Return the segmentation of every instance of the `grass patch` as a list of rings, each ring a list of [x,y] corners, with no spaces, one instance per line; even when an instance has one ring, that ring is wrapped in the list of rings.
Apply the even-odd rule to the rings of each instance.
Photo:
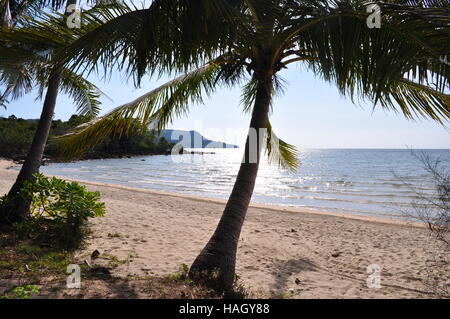
[[[0,234],[3,243],[8,243],[0,251],[0,278],[12,278],[14,277],[27,278],[31,281],[37,281],[39,277],[46,276],[61,277],[65,276],[65,272],[71,258],[71,254],[67,252],[48,247],[42,247],[27,240],[21,240],[17,238],[12,234]],[[17,243],[13,244],[14,240]],[[15,240],[10,239],[15,238]]]
[[[243,283],[239,275],[235,275],[234,281],[233,285],[232,290],[225,293],[219,294],[211,287],[207,287],[207,285],[199,285],[204,289],[210,293],[221,298],[232,299],[243,299],[252,298],[258,296],[254,292],[247,288]],[[177,272],[169,275],[165,278],[167,282],[172,283],[179,283],[189,285],[197,285],[193,280],[189,278],[189,266],[185,264],[182,264]]]
[[[169,282],[176,282],[189,283],[193,282],[189,279],[188,273],[189,275],[189,266],[185,264],[182,264],[179,269],[179,271],[173,274],[171,274],[166,277]]]
[[[101,254],[99,258],[103,259],[108,261],[108,267],[113,268],[117,268],[117,267],[126,263],[133,257],[130,253],[126,259],[121,259],[114,255],[112,254],[105,253]]]

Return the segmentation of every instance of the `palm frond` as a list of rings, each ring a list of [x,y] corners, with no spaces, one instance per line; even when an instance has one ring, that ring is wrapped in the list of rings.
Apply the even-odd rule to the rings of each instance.
[[[68,134],[54,139],[60,151],[61,156],[68,159],[82,156],[88,149],[101,142],[107,137],[113,135],[120,136],[127,133],[132,124],[136,128],[143,130],[151,128],[159,131],[176,118],[184,115],[188,112],[190,103],[203,103],[204,94],[208,96],[222,83],[221,77],[222,73],[220,64],[210,63],[203,67],[192,71],[173,80],[141,96],[131,102],[118,107],[103,116],[85,124]]]
[[[33,72],[31,71],[33,66],[29,63],[25,61],[22,50],[17,50],[5,44],[4,39],[0,39],[0,85],[4,86],[5,89],[2,95],[5,100],[9,98],[13,100],[21,97],[31,91],[33,87]]]
[[[287,169],[294,171],[298,169],[299,165],[299,160],[298,151],[296,147],[278,138],[275,133],[274,134],[270,121],[267,125],[267,130],[265,148],[265,153],[268,157],[268,162],[271,164],[275,164],[282,168]]]
[[[99,100],[100,96],[105,95],[99,88],[89,81],[78,75],[66,68],[63,68],[61,74],[60,91],[72,98],[76,107],[76,114],[90,118],[96,117],[99,113],[101,104]],[[50,74],[47,70],[44,74],[43,70],[39,70],[37,80],[39,88],[38,89],[38,99],[42,98],[49,79]]]
[[[376,105],[401,112],[408,118],[427,117],[442,123],[450,119],[447,91],[449,87],[450,67],[441,61],[441,57],[450,53],[448,1],[430,0],[388,0],[382,3],[382,29],[369,29],[366,23],[367,15],[366,6],[370,1],[348,0],[172,0],[154,0],[149,7],[141,9],[125,5],[108,7],[99,5],[84,13],[82,26],[78,29],[68,29],[59,16],[34,22],[20,33],[4,38],[0,30],[0,38],[11,43],[22,37],[27,49],[45,56],[49,53],[56,58],[49,62],[76,72],[91,72],[121,70],[134,78],[138,84],[143,74],[186,74],[80,128],[75,132],[58,140],[67,156],[78,156],[86,149],[110,134],[126,134],[132,122],[145,130],[150,123],[159,130],[176,117],[186,114],[190,102],[201,102],[204,94],[208,95],[219,85],[240,83],[246,68],[251,77],[257,77],[260,70],[274,75],[274,91],[281,91],[281,81],[277,81],[276,73],[289,63],[301,61],[324,80],[335,83],[341,93],[352,98],[358,97],[370,100]],[[257,83],[250,81],[244,88],[242,95],[244,111],[252,111]],[[287,163],[294,158],[288,156],[294,149],[284,142],[270,152],[285,157]],[[214,59],[226,55],[223,64]],[[297,56],[289,60],[291,54]]]
[[[248,83],[246,83],[242,89],[241,98],[241,104],[244,113],[251,114],[254,104],[256,98],[257,90],[257,83],[256,79],[252,78]]]
[[[70,69],[65,68],[62,72],[62,76],[61,87],[63,92],[70,96],[75,103],[77,108],[76,112],[80,115],[85,116],[92,118],[97,117],[100,111],[101,103],[99,100],[100,97],[105,95],[99,88],[92,83],[85,79],[81,76],[74,73]]]
[[[23,65],[12,68],[11,67],[3,68],[0,73],[0,84],[4,86],[5,89],[2,95],[3,100],[5,101],[9,98],[13,100],[21,97],[25,94],[29,93],[33,88],[33,77],[24,65]]]
[[[5,0],[10,3],[11,12],[14,17],[16,17],[22,14],[28,10],[32,7],[38,9],[42,9],[46,7],[57,10],[63,6],[66,1],[64,0]]]
[[[441,58],[450,52],[450,7],[448,2],[436,1],[406,1],[381,3],[382,9],[382,29],[369,29],[366,24],[367,14],[365,10],[366,1],[338,0],[334,6],[317,5],[322,1],[316,2],[316,7],[309,8],[311,17],[297,19],[293,26],[280,33],[283,37],[290,32],[292,38],[290,44],[296,47],[294,51],[297,55],[311,57],[304,61],[314,73],[327,81],[335,83],[342,94],[350,96],[353,100],[355,96],[372,101],[376,105],[400,111],[409,118],[424,117],[443,123],[449,120],[448,100],[443,98],[445,91],[450,88],[450,66],[442,62]],[[430,88],[417,95],[418,85],[413,91],[412,86],[404,83],[417,83],[421,89]]]
[[[450,95],[442,93],[432,88],[406,79],[402,79],[396,83],[391,84],[389,87],[389,94],[384,95],[380,100],[380,104],[385,108],[400,112],[406,117],[410,119],[421,118],[429,118],[445,125],[444,119],[450,119]]]
[[[244,85],[242,89],[241,98],[241,105],[243,109],[243,113],[251,114],[255,102],[257,91],[258,83],[254,77]],[[279,75],[274,74],[273,79],[273,83],[272,96],[275,97],[281,96],[284,92],[285,88],[284,78],[283,80]],[[270,112],[274,111],[273,110],[274,97],[271,101]]]
[[[0,107],[4,107],[2,108],[7,109],[7,104],[8,102],[6,98],[6,94],[5,96],[4,93],[0,93]]]
[[[43,12],[39,17],[28,19],[26,24],[13,29],[0,29],[1,38],[0,43],[0,83],[6,85],[6,90],[2,96],[6,97],[11,96],[14,100],[30,92],[32,88],[38,87],[38,98],[41,98],[46,88],[50,74],[55,67],[52,63],[52,53],[70,42],[71,38],[70,33],[63,36],[50,28],[58,16]],[[99,97],[103,94],[96,86],[67,68],[61,68],[62,79],[61,84],[61,91],[73,98],[79,115],[94,117],[98,115],[100,107]]]
[[[232,34],[237,34],[236,27],[241,24],[232,22],[243,18],[237,9],[242,6],[242,0],[176,0],[172,1],[160,0],[154,0],[148,8],[138,9],[125,4],[120,7],[113,7],[97,6],[83,14],[83,23],[79,30],[79,35],[76,41],[57,54],[60,62],[69,64],[75,68],[79,68],[86,72],[102,70],[109,73],[112,68],[126,71],[138,83],[145,72],[152,74],[165,72],[169,74],[184,73],[195,67],[203,65],[220,55],[229,51],[232,43]]]

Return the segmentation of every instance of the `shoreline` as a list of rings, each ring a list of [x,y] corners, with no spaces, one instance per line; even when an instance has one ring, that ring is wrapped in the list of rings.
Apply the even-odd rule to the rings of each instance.
[[[422,228],[426,228],[426,225],[417,221],[411,221],[400,219],[359,214],[342,213],[316,209],[300,207],[279,205],[275,204],[260,203],[251,201],[249,207],[265,209],[278,212],[308,214],[326,215],[348,219],[361,220],[371,222],[392,224],[417,227]],[[174,192],[127,186],[119,184],[115,184],[98,182],[71,178],[59,175],[52,175],[44,174],[47,176],[53,176],[67,181],[78,182],[87,185],[106,187],[157,195],[163,195],[188,199],[210,203],[226,204],[227,199],[218,198]],[[8,170],[22,165],[11,160],[0,159],[0,161],[4,161],[9,162],[14,165],[9,165]],[[0,164],[0,170],[2,167]]]
[[[395,220],[362,217],[253,203],[249,208],[239,242],[236,270],[243,284],[260,296],[294,298],[419,298],[430,297],[424,284],[427,274],[426,262],[432,255],[429,233],[425,228]],[[91,191],[99,191],[107,210],[105,217],[91,219],[92,232],[84,248],[75,254],[80,263],[89,259],[94,250],[124,262],[112,270],[112,276],[122,278],[139,278],[172,274],[178,270],[182,264],[190,265],[209,239],[221,216],[226,200],[172,193],[85,181],[79,181]],[[12,163],[0,160],[0,193],[6,193],[17,175],[17,171],[6,169]],[[372,289],[367,286],[367,267],[374,264],[382,266],[382,289]]]
[[[293,213],[332,216],[345,219],[360,220],[369,222],[390,224],[423,228],[427,228],[424,224],[419,222],[402,220],[391,218],[386,218],[374,216],[341,213],[307,208],[260,203],[251,201],[249,207],[269,210],[284,213]],[[227,204],[227,199],[208,197],[175,192],[168,192],[160,190],[157,190],[126,186],[118,184],[103,183],[69,178],[63,176],[49,175],[68,181],[78,182],[82,184],[96,186],[106,187],[155,195],[162,195],[187,199],[201,202],[221,204]]]

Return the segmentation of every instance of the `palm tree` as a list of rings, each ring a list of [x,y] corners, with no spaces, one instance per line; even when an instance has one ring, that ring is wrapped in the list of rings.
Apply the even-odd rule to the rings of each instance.
[[[62,90],[74,97],[80,113],[94,116],[98,113],[99,107],[98,97],[100,91],[91,83],[69,70],[61,67],[51,67],[52,52],[67,44],[70,38],[55,38],[56,34],[47,28],[57,21],[42,13],[35,18],[25,17],[18,28],[5,28],[1,30],[0,50],[0,83],[7,87],[2,95],[2,102],[9,96],[16,99],[25,93],[29,93],[34,86],[39,87],[39,96],[42,97],[44,89],[47,89],[39,122],[26,159],[14,184],[8,194],[8,204],[1,208],[2,215],[1,220],[11,223],[17,222],[28,218],[30,201],[19,197],[18,194],[24,182],[30,180],[39,170],[54,114],[58,92]],[[39,8],[43,7],[48,1],[24,1],[15,3],[13,16],[19,18],[17,13],[29,8],[25,4],[35,3],[32,9],[36,14]],[[68,0],[63,18],[69,14],[67,8],[71,5],[76,4],[76,0]],[[54,7],[61,5],[62,1],[53,1]],[[49,42],[50,34],[53,36],[54,40]],[[25,38],[24,42],[16,41],[21,38]]]
[[[243,85],[243,108],[251,114],[249,129],[257,139],[247,138],[243,160],[230,196],[218,225],[211,238],[192,265],[190,275],[194,278],[207,278],[209,283],[224,291],[230,291],[234,278],[238,241],[253,191],[263,147],[271,159],[286,167],[296,167],[295,148],[282,141],[276,142],[269,120],[274,94],[282,88],[278,72],[294,63],[300,63],[317,76],[336,85],[340,93],[351,98],[359,97],[373,102],[375,106],[402,113],[407,119],[426,118],[445,124],[450,118],[450,98],[446,91],[449,87],[450,67],[438,60],[450,49],[449,6],[447,1],[430,0],[426,1],[402,0],[381,2],[382,28],[369,29],[368,24],[367,2],[355,0],[187,0],[160,1],[154,0],[148,9],[135,10],[129,9],[119,15],[108,11],[94,16],[84,15],[85,34],[68,46],[60,56],[62,62],[76,66],[82,65],[88,71],[102,67],[109,71],[113,68],[124,69],[135,76],[137,84],[145,72],[161,74],[183,72],[184,74],[129,103],[121,106],[58,140],[64,156],[77,156],[112,133],[124,134],[132,121],[139,120],[144,130],[149,125],[160,130],[176,117],[187,114],[189,102],[202,102],[205,95],[209,95],[222,86]]]

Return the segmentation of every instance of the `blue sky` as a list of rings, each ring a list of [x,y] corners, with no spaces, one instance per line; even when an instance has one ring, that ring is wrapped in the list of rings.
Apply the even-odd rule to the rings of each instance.
[[[283,96],[276,98],[274,105],[274,112],[271,116],[272,126],[279,137],[301,148],[403,148],[407,147],[420,148],[450,148],[450,131],[433,122],[424,120],[414,121],[406,120],[400,115],[377,108],[373,112],[371,103],[354,105],[350,100],[340,96],[336,88],[329,84],[315,78],[313,74],[294,66],[282,73],[283,78],[287,80],[286,90]],[[193,105],[189,115],[174,122],[169,128],[188,129],[197,129],[209,138],[217,138],[228,142],[242,145],[245,131],[249,122],[249,115],[243,114],[240,105],[240,88],[220,89],[211,99],[206,99],[204,105]],[[144,79],[140,89],[135,89],[131,81],[127,81],[118,73],[114,73],[109,82],[105,83],[91,75],[91,80],[98,85],[111,100],[103,97],[103,113],[114,107],[131,100],[161,84],[164,80]],[[24,118],[39,118],[42,101],[35,101],[35,94],[31,94],[9,104],[7,110],[0,109],[0,116],[8,116],[12,114]],[[72,101],[64,95],[59,95],[55,115],[56,119],[68,119],[75,111]],[[238,134],[229,133],[238,130]]]

